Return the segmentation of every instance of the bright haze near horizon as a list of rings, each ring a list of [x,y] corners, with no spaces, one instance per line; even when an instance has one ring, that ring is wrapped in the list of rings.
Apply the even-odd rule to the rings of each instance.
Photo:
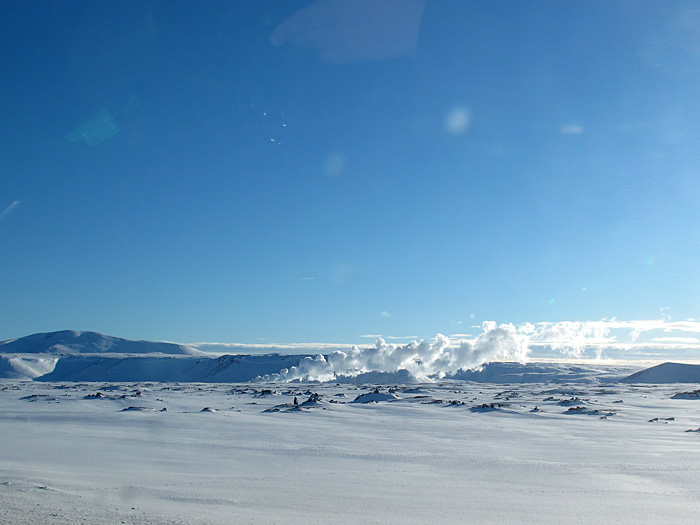
[[[541,355],[695,358],[700,347],[700,102],[700,12],[695,1],[370,1],[293,1],[225,2],[3,2],[0,11],[2,53],[0,203],[0,341],[53,330],[88,330],[134,339],[261,345],[299,343],[371,344],[378,337],[399,343],[445,334],[453,340],[477,338],[484,322],[510,323],[540,346]]]

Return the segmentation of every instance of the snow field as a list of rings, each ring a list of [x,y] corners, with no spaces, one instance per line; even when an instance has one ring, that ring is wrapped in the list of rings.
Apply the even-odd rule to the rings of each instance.
[[[374,398],[375,385],[291,384],[286,385],[137,383],[3,383],[0,389],[0,522],[13,523],[121,523],[690,523],[700,509],[700,433],[685,432],[700,427],[700,403],[691,399],[669,399],[676,393],[694,390],[693,385],[568,385],[548,384],[498,385],[448,381],[434,384],[398,386],[390,390],[399,399],[352,403],[361,393]],[[569,412],[572,403],[588,408],[586,413]],[[315,392],[318,401],[303,405]],[[489,410],[472,410],[488,404]]]

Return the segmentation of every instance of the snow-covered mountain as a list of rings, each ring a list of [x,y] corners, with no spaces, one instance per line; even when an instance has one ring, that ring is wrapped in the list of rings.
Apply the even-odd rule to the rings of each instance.
[[[117,353],[122,354],[152,354],[156,353],[174,355],[206,355],[202,352],[189,346],[165,342],[136,341],[119,338],[94,332],[65,330],[55,332],[39,333],[13,340],[0,342],[0,354],[45,354],[60,355]]]
[[[60,370],[67,366],[71,370],[81,366],[89,368],[100,362],[104,364],[108,363],[113,366],[120,361],[131,356],[140,356],[158,360],[153,362],[154,370],[160,368],[155,363],[163,363],[163,357],[190,358],[207,355],[193,347],[166,342],[134,341],[88,331],[78,331],[67,330],[61,331],[35,334],[17,339],[0,342],[0,378],[13,379],[36,379],[56,372],[55,367],[60,362]],[[90,375],[90,380],[99,380],[99,367]],[[137,361],[139,369],[146,365],[146,361]],[[130,373],[123,376],[127,378],[134,374]],[[60,380],[62,376],[53,376]]]
[[[292,356],[275,354],[265,355],[214,356],[188,346],[165,342],[133,341],[93,332],[67,331],[40,333],[13,340],[0,342],[0,378],[11,379],[29,379],[45,381],[162,381],[205,382],[243,382],[252,380],[259,376],[276,373],[285,368],[296,366],[305,355]]]

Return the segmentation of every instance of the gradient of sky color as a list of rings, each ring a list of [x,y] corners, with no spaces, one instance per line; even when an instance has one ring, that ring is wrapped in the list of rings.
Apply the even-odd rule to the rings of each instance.
[[[507,323],[700,318],[700,10],[693,1],[425,1],[292,1],[190,2],[170,1],[82,2],[4,1],[0,7],[0,47],[3,57],[0,97],[0,340],[60,329],[92,330],[127,338],[174,341],[367,343],[365,336],[419,337],[470,332],[485,319]],[[412,17],[418,12],[419,34],[411,41]]]

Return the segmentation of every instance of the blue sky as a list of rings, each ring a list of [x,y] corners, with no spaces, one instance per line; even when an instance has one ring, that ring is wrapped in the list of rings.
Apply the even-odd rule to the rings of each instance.
[[[695,319],[700,315],[700,98],[700,13],[693,2],[457,2],[387,1],[379,14],[373,1],[320,2],[3,2],[0,19],[3,66],[0,197],[0,340],[60,329],[92,330],[128,338],[177,341],[365,343],[366,335],[404,338],[469,333],[486,320],[517,324],[622,320]]]

